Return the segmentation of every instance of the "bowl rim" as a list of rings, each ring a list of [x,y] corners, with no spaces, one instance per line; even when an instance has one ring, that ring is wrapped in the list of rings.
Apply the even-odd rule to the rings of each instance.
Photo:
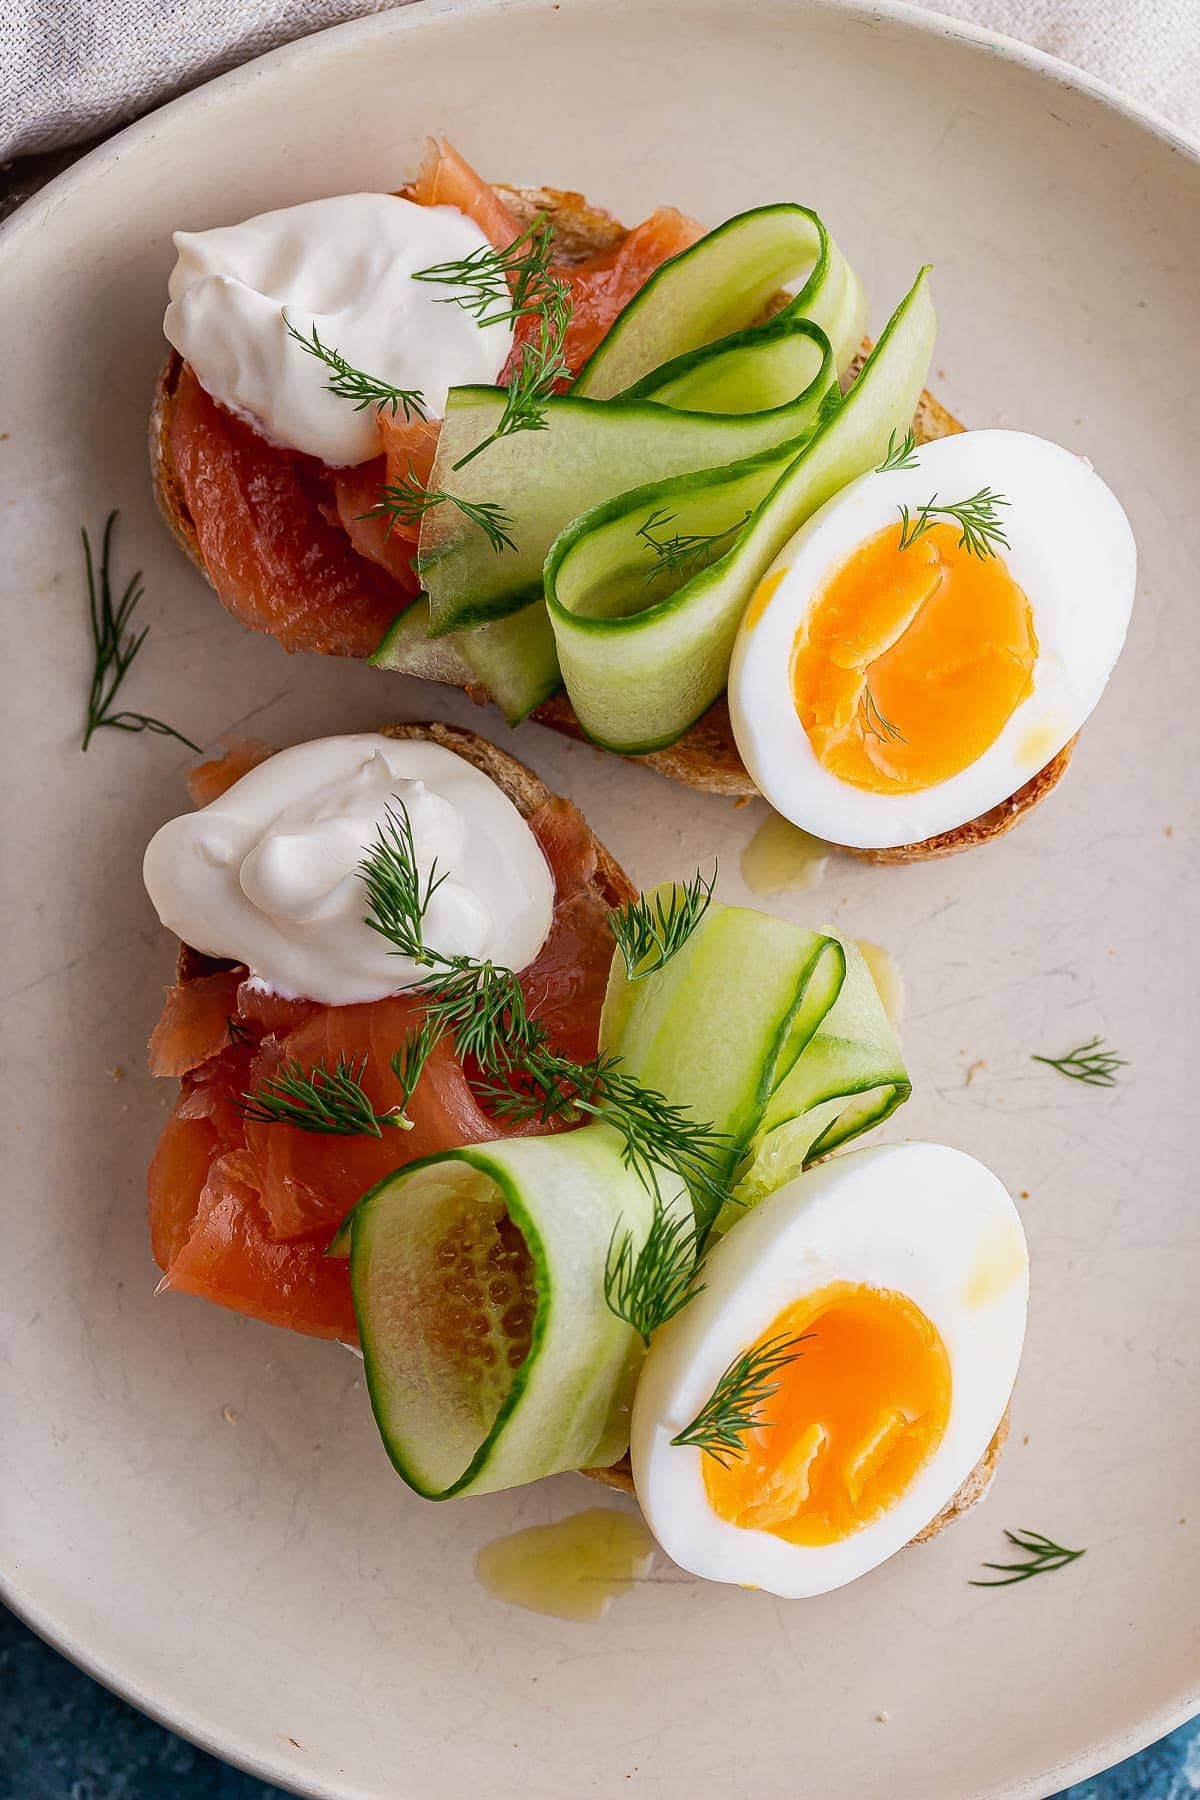
[[[16,244],[25,231],[36,228],[44,201],[58,202],[98,178],[117,161],[155,136],[164,124],[186,111],[202,111],[210,104],[257,82],[263,71],[321,56],[333,36],[340,42],[418,28],[431,22],[481,13],[533,12],[570,6],[574,10],[602,10],[611,0],[606,0],[532,0],[400,0],[383,11],[336,23],[278,46],[234,68],[208,78],[119,129],[50,180],[0,224],[0,254]],[[1072,63],[1014,37],[963,19],[956,19],[909,0],[739,0],[743,6],[789,5],[798,13],[839,15],[876,23],[886,20],[919,36],[966,44],[986,55],[1042,75],[1056,85],[1092,98],[1126,121],[1142,128],[1190,161],[1200,164],[1200,134],[1192,136],[1150,105],[1129,97],[1109,82]]]
[[[49,206],[71,199],[184,115],[196,113],[254,86],[266,72],[322,58],[335,38],[340,45],[421,29],[478,14],[534,13],[547,10],[604,11],[613,1],[609,0],[479,0],[384,0],[385,10],[338,22],[275,47],[244,63],[203,80],[121,128],[60,172],[0,223],[0,255],[17,255],[25,234],[39,229]],[[930,38],[967,45],[985,57],[1016,65],[1069,92],[1083,95],[1200,168],[1200,136],[1186,132],[1154,108],[1079,66],[1007,34],[903,0],[739,0],[744,9],[791,7],[797,15],[853,17],[873,25],[886,22],[908,32],[917,40]],[[0,1601],[30,1630],[85,1674],[184,1740],[248,1774],[282,1786],[308,1800],[376,1800],[376,1791],[343,1774],[335,1787],[236,1736],[229,1736],[219,1721],[186,1712],[90,1650],[79,1634],[22,1590],[17,1573],[0,1567]],[[1032,1800],[1114,1766],[1200,1714],[1200,1667],[1185,1691],[1082,1753],[1054,1767],[1036,1769],[991,1791],[991,1800]],[[673,4],[705,4],[707,0],[673,0]]]

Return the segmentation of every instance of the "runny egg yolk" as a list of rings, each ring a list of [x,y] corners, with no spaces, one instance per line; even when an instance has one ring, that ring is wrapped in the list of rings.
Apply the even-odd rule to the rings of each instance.
[[[997,738],[1016,708],[1031,693],[1038,648],[1030,603],[999,556],[978,557],[959,547],[957,526],[940,522],[902,550],[899,529],[891,525],[860,545],[834,573],[815,601],[795,640],[790,676],[797,713],[820,763],[839,780],[878,793],[924,790],[957,774],[977,760]]]
[[[940,1444],[949,1417],[952,1387],[949,1358],[937,1328],[909,1298],[896,1291],[841,1280],[786,1307],[758,1341],[760,1345],[781,1335],[804,1338],[795,1357],[773,1377],[778,1389],[757,1408],[762,1421],[742,1439],[745,1454],[722,1465],[709,1455],[701,1457],[709,1504],[721,1519],[738,1527],[763,1530],[796,1544],[819,1545],[840,1541],[872,1523],[899,1500]]]

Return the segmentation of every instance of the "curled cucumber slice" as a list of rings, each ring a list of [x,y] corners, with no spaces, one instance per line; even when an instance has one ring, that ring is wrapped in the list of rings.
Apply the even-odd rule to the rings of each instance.
[[[372,666],[452,685],[465,686],[475,677],[473,667],[462,654],[454,637],[432,638],[429,633],[429,605],[427,596],[420,595],[395,617],[376,650],[369,659]]]
[[[631,299],[579,375],[572,391],[584,397],[607,399],[619,394],[650,396],[669,405],[683,405],[694,375],[707,368],[710,384],[703,388],[705,406],[716,404],[712,376],[727,380],[733,371],[724,358],[766,345],[770,336],[755,328],[769,302],[803,269],[807,271],[802,288],[771,322],[777,332],[787,320],[806,319],[821,327],[830,341],[840,374],[860,348],[867,308],[861,284],[815,212],[796,203],[778,203],[746,211],[725,222],[662,266]]]
[[[370,1400],[389,1457],[405,1481],[428,1499],[494,1491],[566,1469],[612,1464],[627,1448],[630,1399],[643,1353],[638,1335],[606,1307],[604,1275],[608,1247],[618,1227],[639,1249],[651,1225],[652,1195],[622,1160],[620,1139],[607,1126],[597,1123],[560,1136],[510,1139],[438,1154],[398,1170],[363,1198],[340,1233],[333,1252],[347,1254]]]
[[[735,1205],[724,1210],[720,1224],[726,1230],[747,1206],[752,1206],[803,1169],[889,1117],[911,1095],[911,1084],[897,1037],[862,952],[852,940],[838,940],[843,956],[844,976],[835,999],[793,1065],[773,1091],[739,1170],[733,1190]]]
[[[486,623],[541,600],[544,560],[556,536],[580,513],[636,485],[737,462],[788,443],[796,452],[861,341],[864,313],[861,287],[816,215],[797,205],[776,205],[738,215],[662,267],[624,309],[568,394],[549,400],[541,429],[502,436],[462,467],[457,466],[495,431],[504,410],[504,394],[492,387],[452,389],[430,482],[463,500],[502,505],[517,549],[496,554],[478,528],[454,506],[431,508],[421,526],[419,567],[430,601],[430,629],[438,635]],[[783,281],[805,275],[800,293],[769,320],[760,315]]]
[[[496,428],[504,409],[503,395],[493,388],[452,389],[430,481],[470,502],[502,505],[516,549],[496,553],[478,527],[456,507],[431,508],[421,526],[419,570],[430,599],[431,630],[438,635],[502,618],[541,597],[545,556],[558,533],[578,514],[635,484],[735,461],[782,443],[799,445],[818,419],[822,400],[837,384],[830,345],[818,328],[801,320],[791,328],[793,362],[805,361],[802,383],[783,403],[756,413],[728,414],[698,410],[680,411],[646,400],[596,402],[565,394],[546,403],[544,430],[503,436],[460,470],[454,465]]]
[[[514,726],[561,686],[553,633],[542,599],[507,617],[467,631],[440,637],[430,637],[429,600],[422,594],[394,620],[370,661],[373,666],[466,688],[483,687]]]
[[[891,434],[912,420],[931,358],[936,326],[926,269],[901,303],[841,404],[827,407],[802,447],[773,450],[737,464],[637,488],[595,507],[575,520],[554,544],[545,569],[546,598],[566,690],[585,733],[597,743],[626,754],[647,753],[676,741],[725,688],[733,642],[745,607],[767,568],[799,527],[833,494],[884,457]],[[646,523],[669,517],[673,532],[717,535],[724,553],[697,572],[686,566],[647,577]]]
[[[602,1017],[601,1040],[635,1077],[731,1136],[728,1175],[735,1199],[714,1223],[726,1230],[745,1209],[795,1175],[809,1162],[886,1118],[912,1091],[898,1042],[862,954],[853,943],[747,909],[713,904],[688,942],[660,971],[631,982],[619,957],[614,959]],[[715,1221],[699,1212],[702,1230]]]

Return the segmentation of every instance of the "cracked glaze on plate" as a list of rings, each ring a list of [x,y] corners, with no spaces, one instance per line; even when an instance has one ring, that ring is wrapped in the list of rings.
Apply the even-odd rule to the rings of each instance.
[[[716,0],[495,0],[412,7],[303,41],[183,99],[109,143],[35,198],[0,242],[5,738],[6,1225],[0,1354],[0,1532],[9,1598],[41,1631],[137,1702],[230,1758],[309,1793],[341,1796],[629,1794],[988,1796],[1045,1793],[1147,1741],[1199,1706],[1200,1462],[1194,1112],[1196,613],[1195,395],[1200,389],[1200,167],[1189,147],[1055,64],[922,15],[881,8]],[[482,1540],[595,1502],[576,1479],[438,1509],[415,1500],[388,1471],[351,1358],[177,1297],[156,1300],[143,1223],[142,1174],[171,1093],[142,1074],[142,1047],[173,958],[137,880],[143,841],[181,801],[179,748],[161,739],[102,734],[85,760],[76,748],[87,666],[77,527],[121,506],[121,567],[145,566],[151,631],[128,697],[207,741],[238,724],[278,741],[432,712],[507,736],[462,698],[339,663],[288,657],[223,616],[156,522],[145,476],[144,439],[172,227],[211,225],[314,194],[398,184],[438,127],[497,177],[578,187],[630,220],[669,200],[709,220],[781,195],[818,205],[868,284],[876,329],[922,260],[932,260],[942,321],[934,387],[968,421],[1019,425],[1087,451],[1129,507],[1144,575],[1130,645],[1061,790],[1020,830],[966,859],[892,871],[832,860],[820,889],[785,896],[778,909],[885,943],[903,965],[916,1096],[890,1129],[957,1143],[992,1164],[1021,1199],[1035,1259],[1032,1320],[1011,1440],[992,1499],[962,1526],[843,1592],[801,1605],[675,1579],[642,1585],[595,1628],[501,1609],[473,1581],[472,1554]],[[516,751],[578,802],[640,881],[721,855],[723,896],[744,899],[738,856],[759,818],[527,727]],[[1007,1525],[1038,1528],[1090,1554],[1061,1574],[1008,1590],[966,1586]],[[1082,1088],[1029,1061],[1100,1033],[1130,1061],[1115,1092]]]

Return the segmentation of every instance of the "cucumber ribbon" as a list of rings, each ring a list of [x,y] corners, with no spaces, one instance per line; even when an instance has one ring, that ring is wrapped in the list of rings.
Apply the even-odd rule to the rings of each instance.
[[[628,1235],[635,1255],[651,1231],[656,1199],[625,1159],[623,1139],[603,1122],[550,1137],[515,1138],[448,1151],[400,1169],[367,1194],[342,1227],[331,1253],[347,1255],[371,1402],[391,1461],[410,1486],[429,1499],[492,1491],[568,1469],[613,1464],[627,1448],[630,1401],[644,1352],[640,1337],[607,1306],[604,1280],[612,1245]],[[864,959],[853,943],[740,908],[713,905],[683,949],[659,972],[631,981],[615,956],[602,1018],[601,1038],[627,1071],[731,1137],[727,1174],[733,1197],[715,1221],[695,1197],[697,1237],[728,1228],[742,1212],[805,1166],[888,1116],[911,1091],[900,1050]],[[660,1202],[668,1212],[690,1205],[686,1190],[663,1173]],[[523,1288],[512,1277],[514,1233],[521,1248]]]
[[[478,693],[482,689],[503,711],[510,724],[516,724],[562,685],[554,636],[544,603],[540,600],[507,617],[449,636],[431,637],[428,597],[420,595],[396,618],[370,660],[373,666],[423,679],[437,680]]]
[[[838,395],[838,381],[860,345],[865,313],[862,287],[815,213],[797,204],[777,204],[738,215],[662,266],[626,306],[567,394],[546,403],[543,429],[503,435],[463,468],[455,466],[495,431],[504,409],[504,394],[495,388],[452,389],[430,484],[460,499],[501,505],[510,516],[517,549],[496,555],[471,521],[452,505],[430,509],[421,526],[419,565],[429,603],[416,617],[432,638],[455,632],[458,655],[485,685],[494,685],[497,638],[478,664],[475,629],[526,611],[534,618],[503,651],[531,660],[509,676],[504,707],[513,720],[560,685],[552,633],[543,609],[543,570],[555,537],[579,514],[637,485],[736,463],[785,446],[795,456]],[[415,631],[396,622],[373,659],[382,667],[413,667]],[[769,318],[762,317],[785,281],[806,275],[799,293]]]
[[[674,743],[724,691],[734,640],[748,600],[769,567],[801,525],[833,494],[884,458],[892,433],[906,429],[914,414],[932,353],[936,321],[923,270],[840,404],[828,409],[800,449],[790,444],[734,464],[643,486],[582,513],[561,535],[550,552],[545,571],[545,595],[565,687],[583,730],[593,741],[626,754],[646,753]],[[645,530],[656,517],[682,535],[715,533],[733,540],[719,558],[698,570],[647,567]]]
[[[569,391],[546,402],[543,429],[506,434],[461,469],[456,465],[494,431],[505,408],[505,392],[492,386],[452,389],[429,484],[466,501],[498,503],[510,515],[517,549],[497,554],[472,522],[453,506],[429,509],[420,532],[420,568],[435,635],[507,616],[541,595],[545,556],[558,533],[584,510],[642,482],[737,461],[784,442],[796,442],[813,428],[821,403],[858,347],[861,331],[861,289],[818,218],[806,208],[783,204],[739,215],[664,265],[622,312]],[[784,279],[812,267],[801,293],[769,321],[752,324]]]
[[[636,1079],[710,1122],[732,1142],[727,1172],[732,1197],[714,1223],[696,1194],[699,1231],[728,1229],[744,1211],[806,1167],[890,1116],[912,1091],[900,1047],[867,964],[854,941],[803,928],[750,909],[712,905],[683,949],[658,972],[630,982],[619,957],[614,959],[602,1016],[601,1041]]]
[[[603,1276],[609,1243],[619,1226],[640,1249],[650,1227],[653,1196],[623,1161],[619,1136],[600,1123],[563,1136],[511,1139],[444,1152],[403,1167],[363,1196],[331,1250],[347,1254],[369,1396],[387,1452],[402,1478],[426,1499],[495,1491],[562,1470],[616,1462],[627,1447],[629,1409],[643,1348],[635,1331],[606,1307]],[[521,1235],[526,1275],[522,1291],[491,1256],[504,1220]],[[506,1351],[516,1342],[512,1307],[533,1308],[527,1348],[514,1369]]]
[[[501,505],[509,515],[518,549],[497,555],[466,515],[450,505],[430,509],[422,523],[419,564],[427,594],[394,622],[372,660],[379,666],[485,688],[515,724],[564,683],[587,735],[608,747],[636,755],[675,741],[723,690],[734,635],[748,599],[773,557],[820,504],[882,457],[892,430],[908,425],[932,354],[935,322],[924,270],[843,402],[838,382],[860,345],[864,311],[862,288],[815,213],[781,203],[738,215],[663,266],[629,302],[568,393],[546,402],[542,430],[502,436],[462,468],[456,466],[497,429],[505,398],[495,387],[452,390],[430,483],[463,500]],[[646,529],[656,518],[683,534],[719,539],[726,551],[708,567],[656,568]],[[785,280],[809,270],[800,292],[771,317],[761,317]]]

